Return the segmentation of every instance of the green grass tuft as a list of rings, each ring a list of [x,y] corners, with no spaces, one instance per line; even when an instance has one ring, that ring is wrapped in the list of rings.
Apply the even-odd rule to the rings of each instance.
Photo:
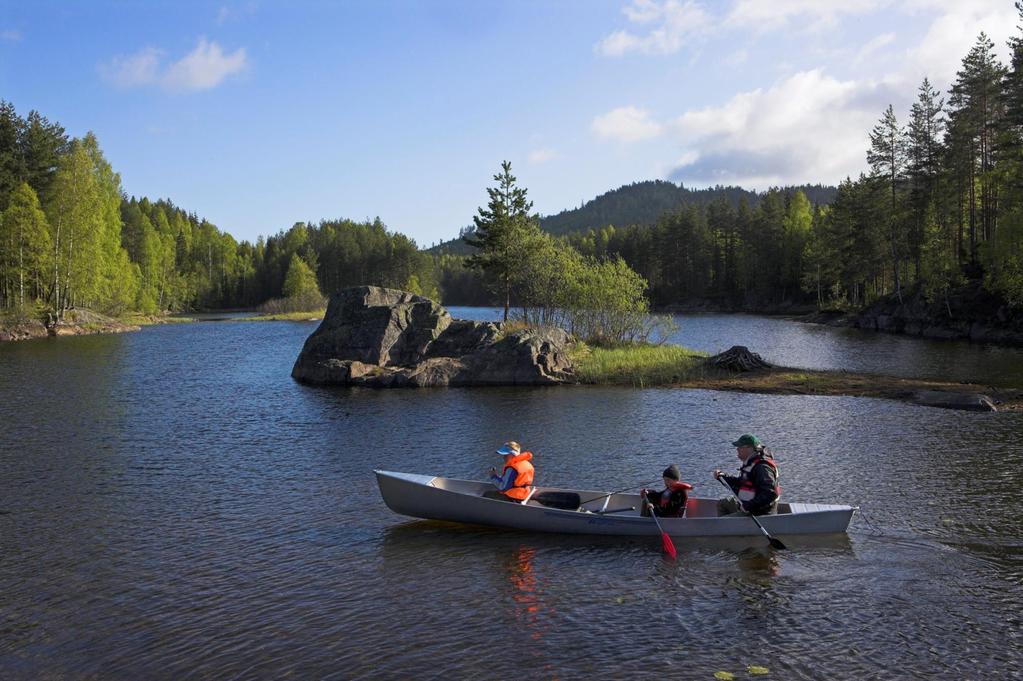
[[[706,354],[675,345],[630,344],[612,347],[595,347],[580,343],[573,353],[578,380],[583,383],[606,385],[623,385],[645,387],[671,384],[692,376],[694,371],[702,371],[699,366]]]
[[[300,312],[291,312],[268,314],[246,317],[240,317],[235,321],[318,321],[323,319],[325,312],[324,308],[319,310]]]

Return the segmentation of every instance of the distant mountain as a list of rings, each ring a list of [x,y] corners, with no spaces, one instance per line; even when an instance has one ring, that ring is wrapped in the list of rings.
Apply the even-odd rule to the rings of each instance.
[[[552,234],[560,235],[613,225],[620,227],[631,225],[653,225],[663,213],[674,211],[684,204],[703,206],[724,199],[736,207],[744,198],[751,208],[758,204],[763,194],[739,187],[724,186],[702,189],[689,189],[668,181],[654,180],[629,184],[607,192],[587,202],[578,208],[543,217],[540,221],[541,228]],[[837,187],[818,185],[783,187],[784,192],[802,191],[814,205],[830,204],[837,193]],[[472,250],[460,238],[440,244],[428,250],[459,255],[471,254]]]

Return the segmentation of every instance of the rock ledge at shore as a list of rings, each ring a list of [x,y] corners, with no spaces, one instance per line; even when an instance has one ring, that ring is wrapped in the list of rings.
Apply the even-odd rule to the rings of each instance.
[[[63,319],[46,323],[36,320],[23,320],[8,326],[0,326],[0,342],[27,340],[52,336],[71,336],[133,332],[141,329],[138,325],[126,324],[114,319],[86,309],[67,310]]]
[[[378,388],[403,387],[532,385],[554,385],[573,381],[574,369],[568,353],[573,339],[562,329],[533,330],[519,329],[506,332],[500,323],[454,320],[444,307],[428,299],[408,292],[371,286],[348,288],[331,296],[325,316],[317,330],[308,337],[292,371],[293,378],[306,384],[373,387]]]

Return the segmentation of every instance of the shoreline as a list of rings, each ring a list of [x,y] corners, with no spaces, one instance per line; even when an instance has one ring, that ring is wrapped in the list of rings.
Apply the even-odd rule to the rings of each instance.
[[[786,367],[775,367],[747,374],[692,377],[673,383],[672,387],[764,394],[785,395],[869,397],[893,400],[925,406],[977,411],[1023,412],[1023,390],[1012,388],[1001,388],[975,383],[964,383],[927,379],[916,379],[874,374],[798,369]],[[983,398],[989,398],[991,407],[986,406]]]
[[[0,343],[21,341],[55,337],[126,333],[139,331],[145,326],[194,322],[194,319],[185,317],[172,317],[168,315],[155,315],[127,314],[116,318],[110,317],[84,309],[67,311],[65,319],[51,324],[45,323],[39,319],[0,320]]]

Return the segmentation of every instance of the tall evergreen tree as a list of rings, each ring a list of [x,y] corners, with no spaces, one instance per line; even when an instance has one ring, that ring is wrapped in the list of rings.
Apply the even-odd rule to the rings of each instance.
[[[935,229],[939,226],[934,204],[936,203],[942,150],[941,142],[945,122],[943,112],[944,101],[925,77],[918,90],[918,98],[911,108],[910,120],[907,129],[907,172],[909,184],[909,229],[908,238],[910,254],[919,275],[921,267],[921,254],[928,214]]]
[[[464,241],[479,251],[467,260],[468,267],[484,272],[495,284],[504,304],[503,319],[507,322],[515,276],[524,257],[523,244],[528,237],[539,231],[535,217],[530,214],[532,203],[526,198],[527,190],[516,185],[516,178],[512,175],[510,162],[502,161],[501,172],[492,177],[498,186],[486,188],[489,198],[487,206],[479,208],[474,220],[474,232],[463,237]]]
[[[899,208],[898,194],[905,175],[907,154],[905,132],[898,122],[890,104],[878,124],[874,128],[870,135],[871,146],[867,153],[867,159],[875,177],[882,181],[890,197],[889,211],[886,217],[889,251],[896,293],[900,303],[902,302],[900,267],[904,241]]]
[[[979,263],[977,247],[981,242],[992,238],[997,227],[998,191],[997,178],[994,172],[996,131],[999,124],[1002,110],[1001,83],[1005,70],[995,57],[993,42],[982,32],[966,57],[951,89],[950,106],[950,133],[964,163],[957,164],[957,171],[963,174],[959,184],[964,187],[965,214],[969,230],[969,258],[975,268]]]

